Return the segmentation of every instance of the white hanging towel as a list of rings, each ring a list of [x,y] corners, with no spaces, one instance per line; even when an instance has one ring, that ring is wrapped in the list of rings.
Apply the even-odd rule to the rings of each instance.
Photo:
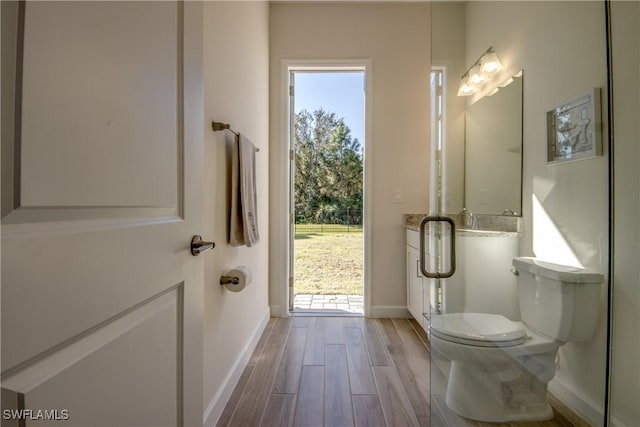
[[[257,203],[256,188],[255,155],[256,149],[254,145],[243,136],[237,135],[233,146],[231,178],[231,201],[230,224],[230,234],[229,239],[231,246],[240,246],[245,245],[250,247],[259,242],[259,236],[257,220]]]

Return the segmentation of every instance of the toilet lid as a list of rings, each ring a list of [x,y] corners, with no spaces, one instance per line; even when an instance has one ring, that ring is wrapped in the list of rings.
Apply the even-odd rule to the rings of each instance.
[[[431,319],[430,329],[433,334],[441,338],[453,341],[472,345],[487,346],[496,345],[500,346],[507,345],[517,345],[522,343],[526,338],[526,333],[515,323],[501,315],[478,313],[452,313],[435,316]]]

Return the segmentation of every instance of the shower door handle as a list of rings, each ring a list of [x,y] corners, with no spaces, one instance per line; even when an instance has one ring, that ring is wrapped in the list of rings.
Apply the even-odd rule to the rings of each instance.
[[[454,222],[450,217],[436,215],[434,216],[426,216],[420,223],[419,233],[420,243],[420,267],[423,275],[429,278],[434,278],[439,279],[452,277],[456,269],[455,246],[455,226]],[[443,272],[429,272],[426,268],[426,257],[424,233],[426,229],[426,225],[431,222],[445,222],[449,223],[451,229],[450,238],[450,266],[449,271]]]

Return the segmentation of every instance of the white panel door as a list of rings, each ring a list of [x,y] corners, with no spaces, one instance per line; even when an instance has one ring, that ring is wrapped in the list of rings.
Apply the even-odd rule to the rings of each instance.
[[[2,336],[2,407],[19,410],[3,417],[2,425],[127,426],[177,426],[202,424],[202,336],[203,258],[190,255],[190,238],[201,230],[203,114],[201,5],[195,2],[2,2]]]

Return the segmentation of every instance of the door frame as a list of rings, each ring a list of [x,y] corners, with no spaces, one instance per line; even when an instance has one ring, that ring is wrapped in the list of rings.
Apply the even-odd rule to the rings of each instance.
[[[286,235],[283,251],[284,257],[275,261],[280,264],[278,270],[286,272],[286,279],[275,283],[280,288],[279,297],[279,313],[271,313],[285,317],[290,316],[289,305],[290,301],[289,286],[293,273],[290,263],[293,253],[289,216],[291,212],[290,203],[292,196],[291,191],[292,171],[289,165],[289,154],[293,146],[290,136],[290,114],[289,77],[291,71],[363,71],[365,75],[365,118],[364,133],[363,198],[363,243],[364,259],[363,274],[364,316],[368,317],[371,311],[371,242],[372,233],[371,226],[372,222],[373,170],[372,165],[373,154],[372,95],[373,91],[372,64],[371,59],[286,59],[281,61],[280,114],[280,130],[281,140],[279,156],[283,165],[287,165],[282,172],[286,174],[286,178],[282,176],[280,192],[283,196],[277,202],[277,210],[282,214],[275,216],[281,218],[287,225],[280,230]]]

